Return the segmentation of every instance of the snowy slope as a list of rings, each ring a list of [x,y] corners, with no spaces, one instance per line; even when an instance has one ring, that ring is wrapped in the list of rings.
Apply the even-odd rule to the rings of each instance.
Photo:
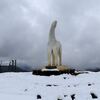
[[[31,74],[33,73],[27,72],[25,73],[1,73],[0,76],[0,100],[100,100],[100,72],[95,73],[93,72],[89,72],[89,74],[81,74],[77,76],[67,75],[67,74],[56,76],[49,76],[51,77],[45,76],[36,76]],[[37,94],[39,98],[41,96],[42,99],[37,99]]]

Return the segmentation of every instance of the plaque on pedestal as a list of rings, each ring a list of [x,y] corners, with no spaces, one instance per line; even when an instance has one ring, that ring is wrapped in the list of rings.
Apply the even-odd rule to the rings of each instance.
[[[46,67],[41,70],[43,71],[59,71],[57,68],[57,66],[46,66]]]

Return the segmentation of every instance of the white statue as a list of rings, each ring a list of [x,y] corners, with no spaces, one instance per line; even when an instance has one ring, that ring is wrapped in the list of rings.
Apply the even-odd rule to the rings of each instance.
[[[55,34],[55,30],[57,23],[57,21],[53,21],[53,24],[52,22],[49,34],[48,49],[48,66],[61,66],[62,64],[62,53],[61,46],[60,42],[56,40]]]

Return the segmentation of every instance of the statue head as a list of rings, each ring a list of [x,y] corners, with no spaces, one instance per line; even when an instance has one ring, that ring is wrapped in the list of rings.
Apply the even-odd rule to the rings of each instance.
[[[55,28],[57,24],[57,20],[53,21],[51,26]]]

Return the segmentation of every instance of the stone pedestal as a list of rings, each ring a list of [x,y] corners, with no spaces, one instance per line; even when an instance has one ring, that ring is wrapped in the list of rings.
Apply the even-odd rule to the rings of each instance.
[[[73,69],[71,69],[66,66],[62,65],[63,66],[46,66],[43,68],[39,70],[33,70],[33,73],[31,74],[36,75],[47,76],[54,75],[67,74],[65,73],[69,74],[73,74],[74,75],[75,74],[75,70]]]

